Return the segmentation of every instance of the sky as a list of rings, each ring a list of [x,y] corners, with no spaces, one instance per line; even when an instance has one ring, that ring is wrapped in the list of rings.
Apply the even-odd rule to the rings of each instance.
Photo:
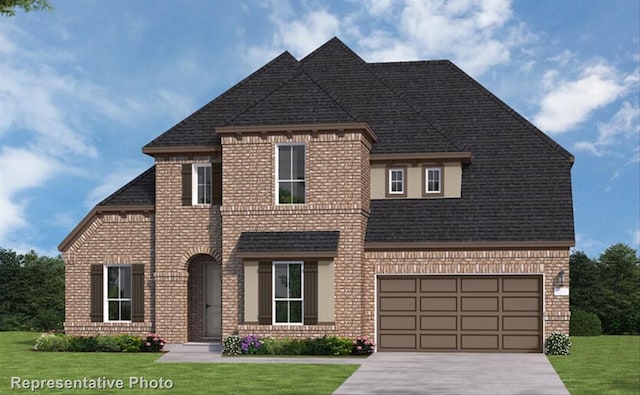
[[[544,0],[528,1],[486,0],[426,1],[404,0],[289,1],[121,0],[49,0],[55,9],[50,12],[17,12],[15,17],[0,16],[0,246],[23,253],[32,249],[40,254],[58,255],[57,246],[94,205],[150,166],[154,160],[140,152],[143,146],[285,50],[299,59],[336,35],[368,62],[449,59],[576,156],[572,174],[577,249],[597,258],[611,244],[621,242],[638,249],[640,242],[640,3],[636,0]]]

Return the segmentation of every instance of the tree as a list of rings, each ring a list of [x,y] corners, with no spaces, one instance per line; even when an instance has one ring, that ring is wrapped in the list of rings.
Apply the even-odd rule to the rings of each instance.
[[[13,251],[0,248],[0,330],[38,330],[61,329],[64,318],[64,264],[60,256],[54,258],[43,256],[39,256],[33,251],[24,255],[18,255]]]
[[[587,312],[598,313],[598,305],[601,299],[603,292],[602,285],[599,279],[598,267],[597,262],[588,257],[583,251],[576,251],[570,255],[570,303],[572,311],[581,310]]]
[[[17,7],[22,8],[26,12],[44,10],[49,10],[53,9],[50,3],[46,0],[0,0],[0,15],[13,16],[16,14],[15,10]]]
[[[619,243],[611,246],[601,255],[598,264],[598,270],[601,280],[603,291],[602,298],[599,304],[600,310],[599,314],[603,324],[604,333],[619,334],[632,333],[636,334],[640,332],[640,265],[636,251],[627,245]]]

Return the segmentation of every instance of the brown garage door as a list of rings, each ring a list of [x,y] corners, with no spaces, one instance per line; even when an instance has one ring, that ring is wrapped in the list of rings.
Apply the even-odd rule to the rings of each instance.
[[[542,276],[379,276],[378,281],[378,350],[383,351],[438,351],[481,352],[542,352]]]

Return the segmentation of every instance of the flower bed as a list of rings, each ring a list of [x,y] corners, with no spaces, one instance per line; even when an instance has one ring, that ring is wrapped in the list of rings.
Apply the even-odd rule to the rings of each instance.
[[[355,339],[344,338],[332,336],[325,336],[316,338],[298,339],[285,338],[283,339],[276,339],[268,337],[261,338],[255,335],[250,335],[242,337],[236,335],[232,335],[223,339],[223,355],[328,355],[332,356],[369,355],[375,351],[375,344],[371,341],[364,337],[358,337]]]
[[[33,347],[33,351],[59,351],[82,352],[160,352],[166,343],[166,341],[154,332],[144,337],[125,334],[117,335],[77,336],[60,333],[46,333],[39,336]]]

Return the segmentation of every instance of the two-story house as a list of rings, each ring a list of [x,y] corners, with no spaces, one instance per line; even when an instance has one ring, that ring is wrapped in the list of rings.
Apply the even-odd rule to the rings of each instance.
[[[280,337],[367,336],[376,340],[379,350],[541,352],[544,336],[556,331],[569,333],[569,249],[574,243],[571,179],[573,156],[449,61],[367,63],[335,37],[300,61],[285,52],[142,148],[142,152],[155,158],[155,165],[98,204],[59,246],[66,264],[66,332],[78,335],[157,332],[172,342],[213,341],[232,334]]]

